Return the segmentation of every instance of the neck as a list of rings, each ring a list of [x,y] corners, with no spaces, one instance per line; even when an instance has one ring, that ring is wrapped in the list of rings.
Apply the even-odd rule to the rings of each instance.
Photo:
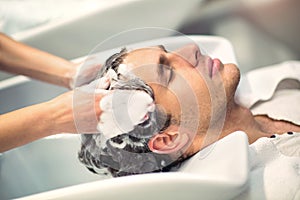
[[[226,120],[222,133],[221,137],[223,137],[235,131],[239,130],[243,131],[248,135],[249,141],[250,144],[257,140],[258,138],[263,137],[268,137],[275,133],[273,133],[268,131],[264,128],[263,124],[260,123],[251,112],[250,110],[239,105],[234,102],[233,103],[227,114]]]
[[[209,145],[217,140],[222,138],[236,131],[242,131],[246,133],[248,137],[250,144],[254,142],[258,139],[262,137],[269,137],[275,133],[282,133],[290,131],[300,132],[300,127],[292,124],[288,122],[278,121],[272,119],[267,116],[254,116],[250,110],[237,104],[234,102],[227,107],[227,112],[225,122],[221,132],[221,134],[219,134],[218,128],[210,133],[198,134],[195,137],[197,138],[195,140],[200,142],[196,142],[192,145],[191,145],[187,151],[187,155],[191,155],[203,148]]]

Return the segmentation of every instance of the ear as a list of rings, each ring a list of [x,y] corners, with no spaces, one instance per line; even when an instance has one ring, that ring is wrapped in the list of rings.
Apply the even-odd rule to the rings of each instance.
[[[151,151],[155,153],[162,154],[167,154],[174,153],[178,151],[184,147],[189,141],[189,139],[188,134],[179,132],[177,127],[176,129],[172,128],[170,128],[172,129],[167,129],[163,132],[155,135],[152,137],[148,143],[148,146]]]

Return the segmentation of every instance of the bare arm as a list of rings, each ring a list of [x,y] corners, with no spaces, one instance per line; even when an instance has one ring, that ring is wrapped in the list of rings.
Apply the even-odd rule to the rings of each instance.
[[[48,135],[54,134],[51,126],[52,120],[51,122],[51,117],[46,115],[46,113],[50,113],[50,111],[46,104],[39,104],[32,106],[28,107],[5,114],[0,116],[0,152],[2,152],[18,146],[20,146],[43,137],[50,136]]]
[[[0,70],[3,70],[12,73],[25,75],[30,77],[50,83],[65,87],[70,88],[70,79],[75,76],[76,70],[75,64],[66,60],[42,51],[36,49],[16,41],[1,33],[0,34]]]
[[[31,142],[44,137],[64,132],[65,133],[94,133],[98,132],[96,128],[101,111],[99,107],[99,102],[103,95],[99,94],[90,94],[78,91],[71,91],[61,95],[50,101],[31,106],[11,112],[6,114],[0,115],[0,152],[2,152]]]

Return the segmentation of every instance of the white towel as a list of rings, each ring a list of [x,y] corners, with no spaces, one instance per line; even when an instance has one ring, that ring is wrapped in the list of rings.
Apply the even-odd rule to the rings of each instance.
[[[250,147],[250,178],[248,188],[239,196],[235,199],[250,199],[257,200],[255,199],[286,200],[299,200],[300,198],[300,133],[295,133],[291,135],[287,134],[282,135],[278,135],[274,138],[261,138],[255,142]]]

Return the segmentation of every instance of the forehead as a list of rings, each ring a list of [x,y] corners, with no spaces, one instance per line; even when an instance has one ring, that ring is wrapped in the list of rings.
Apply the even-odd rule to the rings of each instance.
[[[123,63],[127,64],[129,63],[136,66],[137,65],[153,64],[157,64],[159,61],[161,55],[165,53],[165,52],[162,48],[154,46],[155,47],[149,47],[136,49],[131,51],[127,53],[126,57],[124,59]]]
[[[142,48],[134,50],[128,52],[124,58],[122,63],[126,65],[128,70],[142,80],[147,84],[151,86],[154,82],[155,83],[161,84],[159,75],[158,71],[158,67],[160,62],[161,56],[165,54],[165,50],[159,47],[145,47],[147,48]]]

